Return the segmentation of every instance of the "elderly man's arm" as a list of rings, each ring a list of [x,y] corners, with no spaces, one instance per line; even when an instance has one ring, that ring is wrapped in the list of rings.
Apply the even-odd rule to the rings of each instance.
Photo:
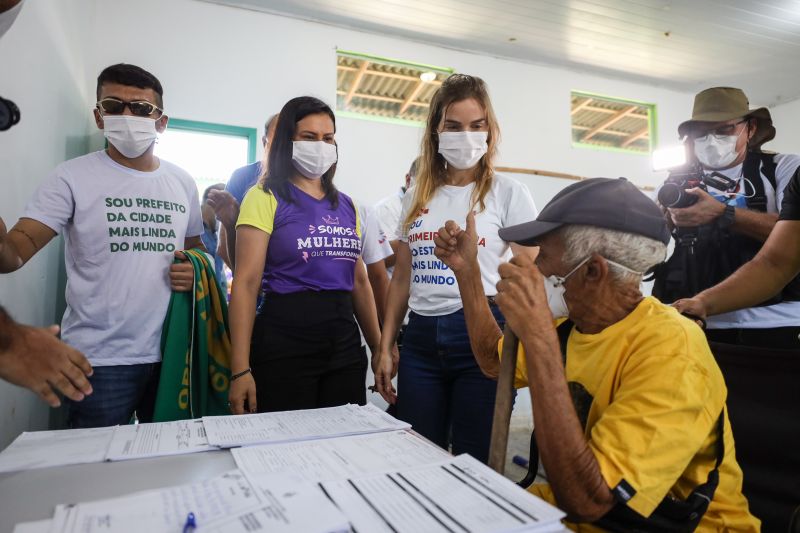
[[[501,280],[498,284],[497,302],[510,326],[520,339],[525,350],[525,359],[533,405],[533,416],[536,421],[536,439],[548,479],[559,506],[573,521],[592,522],[602,517],[613,508],[616,500],[602,475],[598,463],[585,438],[568,390],[560,346],[548,305],[542,275],[528,256],[520,255],[500,267]]]
[[[474,214],[470,213],[467,217],[466,229],[462,230],[454,221],[448,221],[434,237],[434,254],[454,272],[460,291],[471,347],[479,366],[484,374],[491,378],[497,378],[499,371],[499,361],[497,346],[502,334],[491,311],[483,288],[480,269],[477,257],[477,234],[475,228]]]
[[[475,264],[470,266],[455,273],[462,301],[471,348],[481,371],[488,377],[495,379],[499,376],[500,363],[497,346],[502,333],[491,311],[483,288],[479,266],[475,260]]]

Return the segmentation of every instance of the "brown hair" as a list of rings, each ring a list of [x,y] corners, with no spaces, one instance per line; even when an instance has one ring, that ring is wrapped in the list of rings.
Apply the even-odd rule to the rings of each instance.
[[[494,170],[493,166],[500,135],[497,119],[493,110],[485,82],[479,77],[462,74],[453,74],[447,78],[432,99],[422,143],[413,201],[412,206],[403,222],[404,226],[408,226],[417,218],[419,211],[425,207],[439,186],[445,184],[446,168],[446,160],[438,153],[439,141],[438,128],[450,104],[472,98],[476,100],[485,111],[489,130],[487,142],[488,150],[478,163],[476,182],[472,200],[472,209],[478,204],[481,211],[485,209],[484,200],[491,187]]]

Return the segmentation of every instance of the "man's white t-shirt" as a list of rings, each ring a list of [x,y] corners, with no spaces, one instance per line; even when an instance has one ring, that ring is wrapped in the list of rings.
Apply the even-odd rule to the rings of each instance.
[[[406,192],[401,188],[394,194],[382,200],[375,206],[375,210],[380,222],[381,227],[389,241],[395,241],[400,239],[400,227],[401,215],[403,207],[403,200]]]
[[[475,183],[465,186],[455,186],[445,185],[438,188],[429,202],[421,211],[409,228],[404,228],[400,237],[410,248],[412,262],[409,306],[412,311],[425,316],[437,316],[452,313],[463,307],[454,273],[434,255],[434,236],[447,220],[453,220],[462,227],[466,228],[466,216],[472,205],[472,195]],[[509,260],[511,256],[510,245],[499,237],[498,233],[500,229],[535,219],[538,214],[531,195],[526,186],[508,177],[495,175],[492,180],[492,186],[485,199],[485,209],[476,215],[476,228],[478,236],[478,258],[484,290],[487,297],[496,295],[496,284],[499,280],[498,268],[500,264]],[[413,203],[414,193],[412,188],[404,197],[401,221],[405,219]]]
[[[708,329],[761,329],[800,326],[800,301],[786,301],[769,306],[753,307],[718,315],[708,318]],[[776,154],[774,160],[776,164],[775,174],[776,188],[772,187],[768,180],[762,177],[767,204],[767,213],[778,213],[782,204],[784,190],[800,165],[800,156],[791,154]],[[742,192],[728,202],[738,207],[746,208],[746,196],[754,193],[752,184],[747,183],[743,175],[743,165],[740,164],[732,168],[716,171],[739,182],[738,190]],[[715,195],[722,195],[719,191],[710,188],[709,192]]]
[[[374,209],[361,203],[357,203],[362,229],[362,258],[366,266],[382,261],[393,254],[389,241],[383,231],[380,225]]]
[[[66,297],[67,307],[62,323],[62,340],[84,353],[94,366],[141,364],[161,361],[160,337],[171,294],[168,273],[175,251],[183,250],[185,238],[202,235],[203,227],[197,188],[190,174],[173,164],[161,159],[159,168],[152,172],[141,172],[118,165],[103,150],[61,163],[38,189],[22,216],[42,223],[64,236],[67,279]]]
[[[400,239],[400,227],[401,215],[405,190],[401,187],[397,193],[382,200],[375,206],[375,211],[382,230],[388,242],[392,242]],[[388,267],[387,272],[390,279],[393,275],[394,267]]]

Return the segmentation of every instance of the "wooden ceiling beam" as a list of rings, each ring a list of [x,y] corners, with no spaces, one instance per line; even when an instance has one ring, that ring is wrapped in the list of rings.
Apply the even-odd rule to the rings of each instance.
[[[631,144],[644,137],[648,136],[649,132],[649,123],[647,126],[632,134],[627,137],[620,145],[621,149],[627,147]]]
[[[607,129],[602,132],[605,134],[622,137],[627,137],[631,135],[631,132],[622,131]],[[573,125],[572,128],[573,130],[584,131],[588,131],[593,128],[586,126]]]
[[[585,142],[589,140],[594,136],[615,123],[629,115],[635,110],[637,109],[637,106],[630,106],[621,110],[620,110],[610,117],[606,119],[586,133],[581,140]]]
[[[355,77],[351,84],[349,89],[345,97],[345,105],[349,105],[351,101],[363,79],[370,64],[370,61],[363,61],[355,75]]]
[[[425,86],[425,82],[420,78],[417,83],[413,89],[406,97],[402,104],[398,114],[401,115],[406,111],[423,88]]]
[[[352,95],[355,97],[391,103],[397,103],[401,104],[405,101],[404,99],[384,96],[376,95],[372,95],[364,93],[357,93],[357,92]],[[429,106],[429,103],[417,102],[413,102],[409,105]],[[349,93],[345,91],[338,90],[337,93],[339,95],[346,95]]]
[[[608,114],[613,114],[619,111],[619,109],[612,109],[588,105],[582,109],[584,110],[598,112]],[[630,113],[629,117],[641,119],[646,120],[648,119],[648,115],[645,111],[645,113]]]
[[[591,98],[586,98],[586,99],[582,101],[571,109],[571,115],[574,115],[580,111],[588,106],[594,100]]]

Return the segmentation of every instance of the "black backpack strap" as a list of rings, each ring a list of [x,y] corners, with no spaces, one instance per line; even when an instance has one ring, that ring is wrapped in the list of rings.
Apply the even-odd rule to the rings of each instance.
[[[567,319],[557,326],[556,330],[559,341],[562,356],[562,360],[566,368],[567,348],[567,344],[569,336],[574,326],[574,322],[569,319]]]
[[[709,472],[706,482],[696,487],[689,495],[686,500],[681,501],[667,495],[649,517],[645,518],[631,509],[625,503],[619,502],[603,517],[594,524],[610,531],[623,532],[691,532],[695,530],[708,508],[713,498],[719,483],[719,468],[724,458],[725,453],[724,438],[724,425],[725,413],[724,406],[715,425],[715,431],[717,435],[716,450],[716,460],[714,468]]]
[[[747,207],[752,210],[766,212],[767,208],[767,202],[766,193],[762,177],[766,177],[774,189],[776,189],[775,167],[774,154],[770,154],[757,152],[748,152],[743,164],[742,172],[744,177],[751,185],[753,189],[752,194],[748,194],[746,182],[743,186],[743,192],[746,196]]]
[[[776,172],[777,164],[775,160],[776,153],[767,152],[763,152],[760,154],[761,166],[761,172],[763,176],[767,178],[768,181],[777,193],[777,183]]]

